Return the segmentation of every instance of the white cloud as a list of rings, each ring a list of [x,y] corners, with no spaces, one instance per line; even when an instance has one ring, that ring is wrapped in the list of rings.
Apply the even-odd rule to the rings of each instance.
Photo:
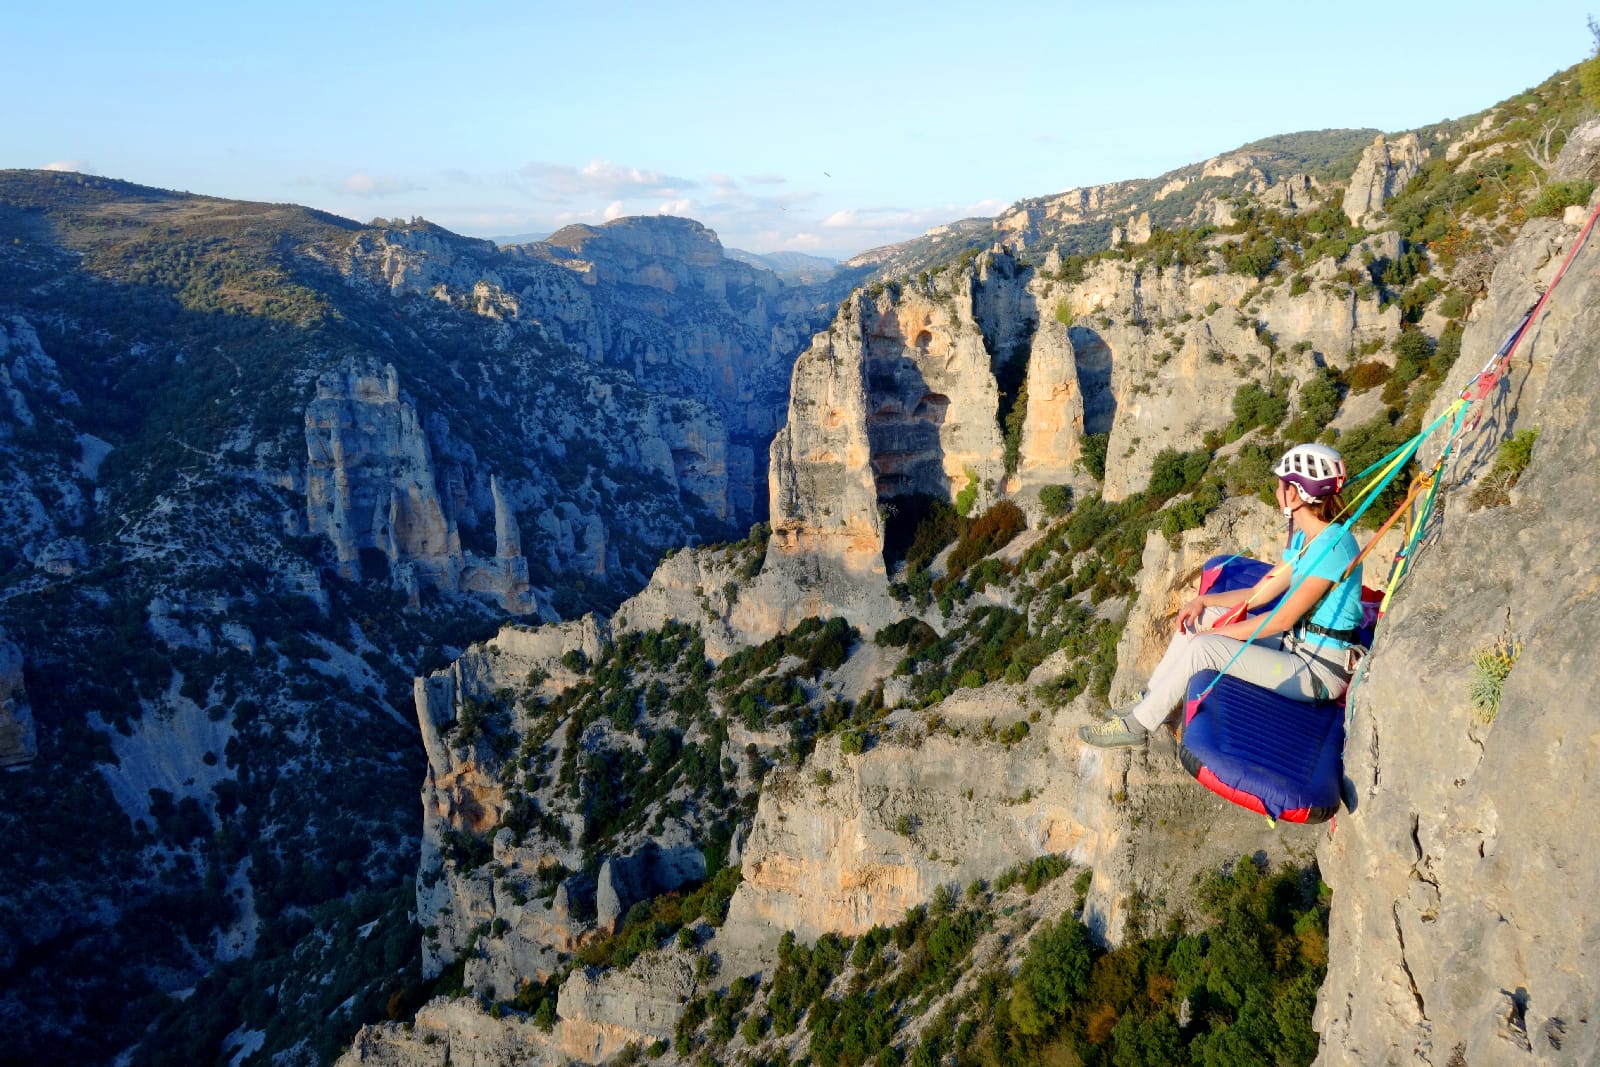
[[[656,214],[688,217],[693,217],[695,205],[694,200],[687,198],[680,199],[660,204]]]
[[[780,175],[766,173],[747,176],[746,181],[751,184],[762,185],[772,185],[785,184],[788,180]]]
[[[88,174],[94,174],[98,173],[87,162],[79,160],[62,160],[46,163],[42,169],[47,171],[64,172],[74,172]]]
[[[602,217],[607,221],[610,221],[622,217],[627,214],[625,203],[621,200],[616,200],[608,204],[603,213]]]
[[[362,198],[374,198],[422,191],[425,187],[415,182],[390,176],[374,176],[364,171],[356,171],[341,179],[318,178],[304,175],[293,178],[291,185],[313,188],[344,196],[352,196]]]
[[[596,158],[581,169],[570,165],[537,161],[528,163],[517,171],[517,177],[529,184],[535,196],[551,202],[562,203],[581,197],[621,199],[638,198],[660,199],[677,197],[698,186],[698,182],[653,171],[620,165]]]

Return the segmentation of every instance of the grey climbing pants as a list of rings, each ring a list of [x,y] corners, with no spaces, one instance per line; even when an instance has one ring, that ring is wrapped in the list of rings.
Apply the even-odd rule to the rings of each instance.
[[[1350,672],[1346,664],[1336,664],[1303,651],[1287,651],[1278,637],[1260,639],[1240,650],[1243,643],[1231,638],[1204,633],[1176,635],[1150,679],[1145,696],[1126,714],[1151,731],[1173,716],[1183,703],[1191,676],[1200,670],[1226,670],[1229,676],[1296,700],[1307,701],[1339,698],[1348,687]]]

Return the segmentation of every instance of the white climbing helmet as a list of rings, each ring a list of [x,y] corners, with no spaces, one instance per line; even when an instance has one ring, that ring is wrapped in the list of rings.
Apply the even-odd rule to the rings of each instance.
[[[1283,456],[1273,471],[1279,478],[1295,485],[1303,501],[1311,503],[1337,492],[1343,487],[1346,477],[1346,469],[1341,454],[1331,447],[1316,442],[1293,446]]]

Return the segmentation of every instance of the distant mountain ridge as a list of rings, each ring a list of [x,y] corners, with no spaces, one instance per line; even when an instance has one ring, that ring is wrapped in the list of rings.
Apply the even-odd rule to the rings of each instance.
[[[1199,163],[1187,165],[1149,179],[1133,179],[1082,187],[1020,200],[998,216],[966,218],[937,226],[918,238],[865,251],[844,261],[846,266],[870,268],[881,278],[912,273],[952,260],[965,251],[1002,241],[1020,251],[1054,246],[1063,255],[1094,252],[1115,245],[1114,230],[1140,225],[1140,217],[1149,215],[1143,226],[1163,228],[1197,224],[1212,219],[1216,204],[1244,195],[1259,195],[1293,175],[1301,174],[1321,183],[1348,180],[1364,148],[1379,132],[1373,129],[1307,131],[1264,138]]]
[[[730,258],[772,271],[787,281],[806,283],[818,282],[829,278],[841,268],[838,260],[794,251],[784,251],[762,254],[734,248],[725,248],[725,254]]]

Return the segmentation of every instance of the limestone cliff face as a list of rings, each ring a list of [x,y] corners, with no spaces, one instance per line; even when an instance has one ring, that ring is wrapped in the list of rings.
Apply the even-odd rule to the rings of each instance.
[[[1008,491],[1019,492],[1045,484],[1072,484],[1082,488],[1092,482],[1077,466],[1081,455],[1081,440],[1087,432],[1083,377],[1069,328],[1051,314],[1041,322],[1033,341],[1026,374],[1026,407],[1016,475],[1007,486]]]
[[[1089,697],[1035,718],[1029,686],[994,685],[955,693],[936,708],[938,714],[895,712],[880,743],[860,755],[844,755],[835,743],[820,746],[803,767],[769,775],[742,858],[743,879],[715,945],[728,966],[753,970],[770,964],[772,948],[785,929],[809,939],[829,931],[854,934],[897,919],[943,885],[959,886],[1039,855],[1057,852],[1094,871],[1087,916],[1100,935],[1114,942],[1123,936],[1126,893],[1135,888],[1152,899],[1246,853],[1277,857],[1304,844],[1304,831],[1271,831],[1262,820],[1197,788],[1176,760],[1173,740],[1164,734],[1144,752],[1104,752],[1081,745],[1074,731],[1093,716]],[[1194,590],[1200,563],[1227,545],[1269,556],[1281,520],[1259,502],[1241,500],[1213,514],[1203,528],[1185,533],[1175,553],[1159,535],[1152,535],[1113,690],[1138,691],[1165,647],[1171,610]],[[1002,730],[1017,719],[1034,720],[1026,740],[1011,746],[982,738],[987,729]],[[1058,669],[1048,660],[1037,669],[1035,682]]]
[[[349,244],[339,265],[355,284],[379,287],[392,296],[429,298],[497,323],[498,343],[511,348],[528,337],[567,346],[599,366],[618,369],[665,402],[651,404],[666,451],[648,462],[719,517],[743,525],[764,516],[766,447],[784,416],[784,401],[791,362],[808,336],[827,321],[834,303],[848,291],[847,281],[828,279],[809,285],[787,285],[774,273],[728,258],[714,233],[692,220],[664,217],[623,219],[598,227],[572,225],[545,241],[501,250],[424,225],[362,233]]]
[[[351,372],[327,375],[319,383],[317,395],[306,411],[308,527],[313,533],[326,534],[333,542],[340,567],[347,577],[360,577],[360,550],[379,550],[394,564],[413,562],[436,584],[457,588],[462,560],[459,534],[443,513],[431,451],[414,406],[400,399],[398,376],[390,366],[380,378]]]
[[[420,1008],[410,1028],[365,1026],[357,1033],[348,1052],[337,1062],[341,1064],[371,1064],[380,1067],[447,1067],[452,1064],[472,1064],[478,1067],[556,1067],[573,1061],[554,1040],[526,1018],[514,1014],[496,1020],[478,1009],[473,1001],[438,998]]]
[[[526,263],[553,266],[579,283],[551,307],[531,300],[529,311],[597,362],[625,369],[642,383],[669,395],[702,399],[717,412],[727,433],[726,459],[732,479],[733,515],[740,524],[766,515],[765,472],[768,442],[783,421],[790,366],[808,336],[828,320],[834,303],[848,291],[848,283],[830,281],[811,286],[786,285],[773,273],[727,257],[715,233],[686,218],[624,218],[598,227],[570,225],[541,243],[508,250]]]
[[[508,626],[489,642],[470,650],[445,670],[415,680],[415,702],[428,765],[423,787],[422,857],[417,878],[419,923],[434,932],[424,940],[424,970],[433,975],[462,954],[476,926],[500,917],[510,925],[510,937],[492,942],[504,960],[484,952],[479,969],[484,980],[515,994],[518,976],[527,977],[552,970],[557,951],[571,951],[588,925],[573,913],[570,897],[578,885],[550,900],[527,902],[542,870],[558,863],[578,867],[576,852],[541,840],[538,847],[518,848],[512,840],[495,837],[493,844],[503,875],[496,880],[483,868],[463,870],[446,852],[448,834],[489,835],[496,829],[507,807],[499,772],[502,761],[487,737],[464,741],[458,728],[467,702],[482,703],[498,692],[529,687],[529,677],[542,678],[532,691],[556,694],[576,681],[578,675],[562,659],[571,651],[595,661],[609,637],[609,629],[592,615],[580,620],[530,630]]]
[[[1306,271],[1310,290],[1293,296],[1286,285],[1265,290],[1252,279],[1208,270],[1107,261],[1095,265],[1082,282],[1066,284],[1044,278],[1033,283],[1046,325],[1041,328],[1045,368],[1061,365],[1048,331],[1057,309],[1072,322],[1069,334],[1081,402],[1057,386],[1043,390],[1036,413],[1033,386],[1029,389],[1028,429],[1072,422],[1077,402],[1083,404],[1082,432],[1110,434],[1103,494],[1118,500],[1145,486],[1155,455],[1164,448],[1188,449],[1205,432],[1230,422],[1232,396],[1241,385],[1282,373],[1293,383],[1311,376],[1319,365],[1348,366],[1363,343],[1391,339],[1400,328],[1398,308],[1381,309],[1376,296],[1364,298],[1334,277],[1362,252],[1354,249],[1344,261],[1322,260]],[[1059,473],[1070,451],[1054,429],[1060,450],[1052,464]],[[1389,242],[1373,239],[1381,255]]]
[[[471,591],[492,595],[509,613],[524,614],[535,609],[527,562],[520,552],[520,530],[497,480],[490,477],[497,547],[494,557],[481,558],[464,552],[455,520],[445,510],[429,440],[415,407],[401,396],[398,375],[390,365],[379,376],[348,369],[324,375],[305,415],[308,461],[305,475],[307,528],[330,538],[343,576],[360,579],[363,551],[378,552],[414,601],[421,585],[449,592]]]
[[[5,639],[5,632],[0,629],[0,769],[27,766],[37,757],[37,740],[32,713],[24,688],[23,661],[20,649]]]
[[[1591,948],[1600,932],[1591,903],[1600,891],[1600,862],[1585,787],[1600,770],[1591,710],[1583,699],[1600,664],[1593,645],[1600,619],[1594,588],[1594,501],[1600,498],[1600,433],[1600,270],[1592,242],[1552,295],[1450,471],[1444,512],[1379,631],[1366,677],[1353,698],[1345,767],[1351,790],[1337,833],[1319,847],[1320,868],[1334,891],[1328,974],[1316,1013],[1324,1063],[1589,1063],[1600,1048],[1593,1007],[1600,998]],[[1564,257],[1578,229],[1553,220],[1534,220],[1505,256],[1464,340],[1462,359],[1439,396],[1449,398],[1479,369]],[[1501,439],[1532,426],[1541,431],[1530,464],[1504,505],[1473,510],[1468,502]],[[1512,639],[1522,644],[1492,722],[1475,713],[1466,693],[1475,652]],[[1567,176],[1595,178],[1587,164]]]
[[[1365,151],[1346,189],[1342,206],[1347,217],[1354,223],[1361,224],[1376,212],[1380,212],[1388,199],[1399,193],[1420,168],[1427,155],[1413,132],[1390,143],[1381,133]]]
[[[994,219],[994,228],[1006,239],[1011,239],[1024,246],[1034,243],[1051,224],[1068,224],[1095,221],[1107,218],[1129,199],[1146,190],[1147,182],[1117,182],[1071,189],[1052,195],[1023,201]]]

